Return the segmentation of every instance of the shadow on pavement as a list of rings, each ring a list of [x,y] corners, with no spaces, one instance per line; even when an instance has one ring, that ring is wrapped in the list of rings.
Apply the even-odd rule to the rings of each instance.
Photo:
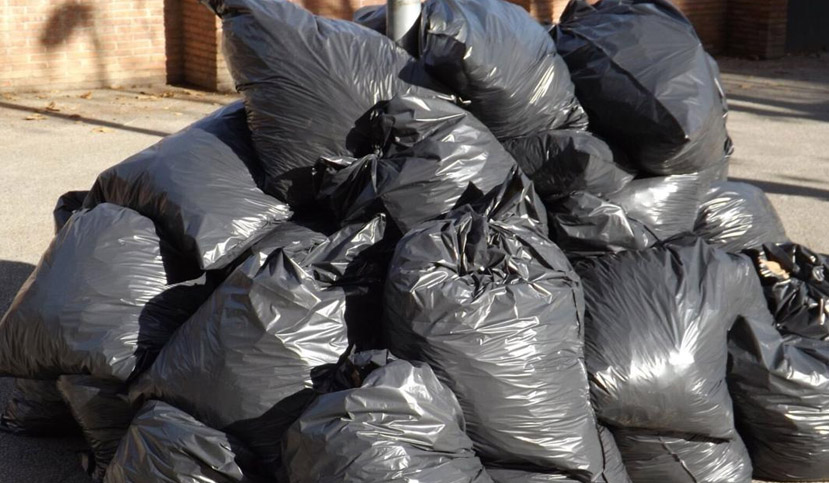
[[[729,110],[747,112],[768,117],[787,117],[801,119],[805,118],[820,121],[829,121],[829,102],[806,102],[794,100],[787,100],[773,99],[766,95],[749,96],[744,94],[730,93],[728,97],[729,101],[737,101],[738,103],[731,102],[729,105]],[[741,105],[741,103],[751,103],[758,107]],[[765,109],[759,106],[770,106],[772,109]],[[780,112],[781,108],[790,112]]]
[[[826,88],[829,84],[829,77],[825,76],[829,68],[829,56],[823,55],[791,55],[778,59],[760,61],[722,56],[717,57],[721,72],[725,74],[751,77],[776,82],[790,80],[808,82],[816,86]]]
[[[164,137],[172,133],[167,132],[125,125],[121,123],[113,122],[87,117],[76,114],[68,114],[46,110],[39,108],[25,106],[7,102],[0,102],[0,109],[4,108],[9,109],[40,114],[46,116],[53,117],[70,121],[79,121],[88,124],[128,131],[154,136]]]
[[[13,299],[20,287],[34,270],[35,266],[28,263],[18,262],[14,261],[0,260],[0,314],[3,314],[11,303]]]
[[[755,180],[729,177],[729,181],[748,183],[758,187],[768,193],[797,196],[809,197],[825,201],[829,201],[829,190],[822,189],[799,185]]]

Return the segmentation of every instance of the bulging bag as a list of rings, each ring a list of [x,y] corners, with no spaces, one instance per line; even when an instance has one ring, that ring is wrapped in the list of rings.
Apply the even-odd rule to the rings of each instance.
[[[245,462],[252,464],[253,456],[249,451],[231,437],[222,432],[206,426],[191,416],[161,401],[148,401],[135,417],[120,444],[107,470],[105,483],[143,482],[176,483],[187,481],[197,481],[203,483],[234,483],[251,482],[241,467]]]
[[[184,323],[161,352],[152,367],[131,387],[132,400],[160,399],[182,409],[210,426],[237,437],[269,465],[279,460],[280,437],[308,402],[308,391],[314,386],[311,371],[315,367],[336,362],[349,346],[347,325],[368,316],[361,310],[368,305],[365,299],[377,298],[378,293],[367,289],[376,282],[365,267],[372,262],[361,256],[381,240],[386,222],[381,215],[366,223],[351,225],[328,237],[305,227],[290,222],[278,228],[253,247],[251,256],[235,269],[190,319]]]
[[[575,96],[567,67],[556,51],[556,47],[547,31],[520,6],[501,0],[431,0],[424,3],[421,23],[420,54],[426,70],[468,103],[469,110],[489,128],[497,138],[503,139],[537,133],[555,129],[584,129],[587,125],[587,118]]]
[[[624,150],[634,166],[655,175],[666,175],[692,173],[720,163],[733,150],[724,124],[727,108],[716,62],[707,54],[689,21],[667,0],[605,1],[590,5],[585,0],[572,0],[554,30],[555,45],[568,66],[577,97],[591,120],[590,128]]]
[[[362,156],[371,153],[369,113],[378,103],[408,93],[430,98],[439,94],[415,85],[433,85],[414,59],[385,36],[349,21],[321,18],[286,0],[210,0],[206,2],[223,20],[223,47],[228,66],[239,91],[243,94],[254,145],[264,171],[266,192],[297,206],[312,202],[314,196],[311,168],[319,157]]]
[[[361,352],[351,357],[352,374],[368,373],[353,388],[322,395],[308,408],[286,434],[283,455],[288,481],[295,483],[312,483],[322,481],[410,481],[445,483],[491,483],[482,465],[472,449],[472,442],[464,432],[464,417],[454,394],[440,382],[426,363],[397,360],[386,351]]]
[[[563,253],[544,236],[545,224],[531,221],[537,199],[531,188],[521,194],[519,180],[513,179],[497,198],[482,208],[462,207],[442,220],[423,223],[404,236],[397,246],[386,281],[384,322],[391,351],[405,358],[429,362],[442,381],[457,395],[467,421],[467,431],[485,465],[555,474],[591,481],[602,472],[602,452],[596,423],[589,401],[586,374],[582,361],[582,299],[580,283]]]
[[[169,273],[177,260],[159,239],[152,221],[129,209],[105,203],[76,213],[56,236],[35,270],[23,286],[0,324],[0,373],[28,378],[54,379],[63,374],[87,374],[124,381],[138,373],[150,363],[155,353],[212,289],[206,278],[179,284],[168,284]]]
[[[99,175],[84,203],[87,209],[106,202],[130,208],[154,221],[161,237],[203,270],[215,270],[229,265],[250,246],[292,214],[286,204],[262,192],[255,182],[258,161],[250,141],[250,132],[247,127],[244,107],[241,102],[234,102],[179,132],[165,138],[149,148],[106,170]]]

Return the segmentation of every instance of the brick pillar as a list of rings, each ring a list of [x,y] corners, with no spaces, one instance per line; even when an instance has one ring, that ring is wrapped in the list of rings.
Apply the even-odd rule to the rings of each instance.
[[[728,0],[728,52],[734,55],[766,59],[782,57],[785,53],[785,46],[788,4],[788,0]]]
[[[184,53],[183,46],[184,40],[183,27],[182,4],[180,0],[164,0],[164,20],[166,59],[167,83],[172,84],[179,84],[184,82]]]
[[[183,73],[181,78],[184,83],[212,91],[232,91],[234,86],[226,67],[221,48],[221,21],[213,12],[195,0],[172,0],[181,2],[181,6],[183,33],[182,47],[183,53],[182,57]]]
[[[718,53],[723,51],[726,45],[727,11],[727,0],[674,0],[674,3],[692,23],[706,50],[712,53]]]

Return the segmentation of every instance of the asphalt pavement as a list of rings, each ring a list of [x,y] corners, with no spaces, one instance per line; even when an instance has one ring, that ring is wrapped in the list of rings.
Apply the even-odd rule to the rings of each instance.
[[[0,187],[0,313],[4,311],[49,244],[53,233],[52,210],[58,197],[66,191],[88,189],[99,172],[236,98],[169,87],[50,92],[35,94],[3,95],[0,99],[0,153],[2,172]],[[760,62],[719,58],[731,110],[727,124],[736,147],[729,176],[764,188],[780,215],[791,239],[824,253],[829,253],[829,107],[829,57],[788,57],[780,60]],[[25,438],[0,433],[0,483],[85,483],[89,481],[80,469],[78,454],[85,446],[80,438],[48,439]],[[12,380],[0,378],[0,410],[6,405]]]

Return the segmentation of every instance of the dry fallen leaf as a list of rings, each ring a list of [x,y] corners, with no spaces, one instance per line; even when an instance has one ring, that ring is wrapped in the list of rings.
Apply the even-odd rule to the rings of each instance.
[[[175,112],[174,115],[177,116],[181,116],[184,115],[180,112]]]
[[[165,98],[171,98],[175,97],[175,92],[173,91],[166,91],[162,93],[161,92],[160,97]]]
[[[3,93],[2,95],[3,99],[8,100],[14,100],[17,98],[13,95],[8,93]]]
[[[80,95],[79,97],[83,99],[88,99],[92,98],[92,93],[93,92],[89,91],[85,93]]]
[[[92,128],[92,132],[101,133],[107,133],[111,132],[111,129],[104,127],[97,127],[93,129]]]
[[[770,260],[760,263],[776,276],[780,277],[784,280],[788,280],[790,277],[789,273],[777,262]]]
[[[26,119],[24,120],[34,121],[46,120],[46,117],[38,113],[34,113],[24,118]]]
[[[60,107],[59,109],[54,101],[51,101],[45,108],[45,110],[53,112],[60,112]]]
[[[35,98],[42,99],[46,99],[50,96],[40,94],[35,96],[37,97]]]

